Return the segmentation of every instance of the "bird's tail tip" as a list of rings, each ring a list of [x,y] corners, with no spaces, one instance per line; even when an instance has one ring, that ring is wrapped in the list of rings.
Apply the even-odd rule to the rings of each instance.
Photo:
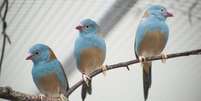
[[[88,86],[86,83],[83,83],[81,93],[82,101],[84,101],[87,95],[87,92],[90,96],[92,93],[92,89],[91,80],[89,80],[88,82]]]
[[[143,85],[144,93],[144,97],[145,101],[147,100],[148,96],[149,90],[151,86],[152,79],[151,74],[151,64],[144,64],[143,67]]]

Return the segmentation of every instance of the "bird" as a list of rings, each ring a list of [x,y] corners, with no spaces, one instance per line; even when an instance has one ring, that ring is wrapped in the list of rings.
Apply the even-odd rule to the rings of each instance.
[[[89,76],[90,73],[99,68],[103,68],[102,69],[104,72],[106,70],[106,66],[103,65],[106,55],[106,44],[104,39],[97,34],[97,30],[99,27],[99,26],[94,20],[87,18],[82,20],[81,19],[80,24],[75,28],[79,31],[79,35],[75,41],[74,48],[74,55],[76,60],[76,64],[78,69],[82,74],[82,78],[83,78],[85,82],[83,83],[81,91],[81,96],[83,101],[85,100],[87,93],[91,95],[92,91],[91,79]]]
[[[167,43],[169,35],[169,28],[166,22],[166,19],[169,17],[173,17],[173,14],[168,11],[164,6],[156,4],[152,4],[154,5],[149,5],[145,11],[143,16],[139,23],[139,24],[136,31],[134,46],[134,49],[136,57],[142,64],[143,68],[143,83],[144,95],[144,99],[147,100],[148,96],[149,88],[151,87],[152,79],[152,73],[151,75],[152,69],[152,62],[149,62],[144,59],[147,57],[158,55],[160,55],[164,58],[161,60],[163,60],[168,57],[167,56],[165,53],[162,53]]]
[[[26,59],[27,60],[32,60],[33,64],[32,73],[32,77],[35,84],[41,93],[46,96],[54,97],[58,97],[62,100],[60,101],[68,101],[68,99],[64,96],[67,91],[69,88],[69,86],[66,74],[65,75],[64,69],[62,66],[62,65],[55,55],[51,48],[44,44],[39,43],[34,45],[29,49],[29,54]]]

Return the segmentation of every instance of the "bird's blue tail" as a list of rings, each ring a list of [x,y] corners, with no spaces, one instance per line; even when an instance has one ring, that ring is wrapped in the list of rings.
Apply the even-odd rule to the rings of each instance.
[[[144,95],[144,97],[145,101],[148,97],[149,88],[151,87],[152,78],[151,73],[152,72],[151,69],[151,64],[152,66],[151,62],[147,63],[143,63],[143,81]]]
[[[84,101],[87,95],[87,92],[90,96],[92,93],[92,81],[90,80],[88,80],[88,86],[85,81],[84,84],[83,82],[81,93],[82,101]]]

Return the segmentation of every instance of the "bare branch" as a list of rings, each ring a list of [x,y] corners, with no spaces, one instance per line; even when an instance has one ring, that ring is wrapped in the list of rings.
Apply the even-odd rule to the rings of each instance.
[[[44,97],[34,95],[30,95],[16,91],[15,91],[8,87],[0,87],[0,98],[1,98],[14,101],[58,101],[58,98],[48,97],[42,96]],[[198,50],[193,50],[179,53],[169,54],[167,55],[167,59],[179,57],[185,56],[196,55],[201,55],[201,49],[196,49]],[[126,68],[130,65],[132,65],[140,62],[138,61],[140,60],[134,59],[136,60],[125,61],[127,62],[122,62],[115,64],[106,66],[107,70],[111,70],[117,68],[125,67]],[[69,97],[68,96],[73,92],[80,86],[84,83],[84,80],[81,80],[79,81],[70,88],[65,95],[65,96]],[[154,56],[152,57],[148,57],[144,60],[149,61],[153,61],[162,59],[162,56]],[[97,69],[99,70],[96,70],[89,75],[92,78],[97,75],[103,72],[103,70],[101,69]]]
[[[1,5],[0,8],[0,18],[2,22],[2,30],[3,40],[1,53],[0,62],[0,72],[1,74],[1,69],[4,57],[5,49],[7,40],[10,45],[11,43],[11,41],[9,37],[6,32],[7,26],[6,18],[8,10],[8,4],[9,4],[8,0],[4,0]],[[3,16],[2,14],[3,12]],[[3,10],[4,9],[6,10]]]
[[[15,91],[9,87],[0,87],[0,98],[1,98],[13,101],[59,101],[59,99],[57,98],[50,97],[40,96],[30,95],[16,91]]]
[[[178,57],[193,55],[201,55],[201,49],[197,49],[197,50],[188,51],[179,53],[169,54],[167,55],[167,59]],[[106,66],[107,68],[107,70],[111,70],[112,69],[124,67],[126,68],[130,65],[134,64],[139,63],[139,60],[135,59],[136,60],[126,61],[128,62],[123,62],[111,65]],[[79,81],[74,85],[70,88],[66,94],[66,96],[68,96],[75,90],[84,83],[84,80],[81,80]],[[151,61],[158,60],[162,59],[162,56],[155,56],[151,57],[147,57],[145,60],[147,61]],[[103,72],[103,70],[101,69],[99,69],[95,71],[90,74],[90,76],[91,78]]]

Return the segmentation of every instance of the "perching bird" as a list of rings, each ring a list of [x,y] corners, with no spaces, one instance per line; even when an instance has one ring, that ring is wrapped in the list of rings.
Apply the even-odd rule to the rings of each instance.
[[[59,98],[63,101],[68,99],[64,97],[64,95],[69,88],[68,81],[66,75],[62,66],[58,59],[56,57],[52,50],[46,45],[42,44],[36,44],[30,48],[29,53],[30,55],[25,59],[28,60],[32,60],[33,64],[32,73],[33,80],[40,92],[46,96],[57,97],[61,97]]]
[[[90,73],[95,70],[99,68],[98,67],[102,68],[104,71],[105,67],[105,66],[102,65],[105,59],[106,53],[106,46],[105,42],[102,38],[97,35],[97,30],[98,26],[95,21],[94,21],[90,19],[85,19],[81,21],[79,26],[76,27],[77,30],[79,30],[79,35],[76,40],[75,42],[74,51],[74,55],[76,59],[77,66],[79,70],[82,74],[82,76],[85,81],[85,82],[82,86],[81,96],[83,101],[86,97],[87,93],[90,94],[92,93],[91,83],[91,79],[89,76]]]
[[[160,55],[160,53],[164,58],[166,57],[163,53],[162,55],[161,53],[165,47],[168,39],[169,34],[169,30],[168,26],[165,21],[167,17],[171,17],[174,15],[170,13],[169,13],[166,8],[160,5],[150,5],[146,10],[143,17],[140,22],[137,29],[134,46],[135,54],[138,59],[142,62],[143,68],[143,79],[144,97],[145,101],[148,97],[148,93],[149,89],[151,86],[152,79],[151,74],[151,67],[152,63],[151,62],[147,62],[146,59],[143,63],[142,60],[143,58],[151,56]]]

